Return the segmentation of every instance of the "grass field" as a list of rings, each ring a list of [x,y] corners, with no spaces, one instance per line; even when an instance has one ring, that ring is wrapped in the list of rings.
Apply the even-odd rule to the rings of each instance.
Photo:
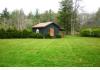
[[[26,67],[24,66],[31,67],[45,67],[43,66],[49,67],[53,66],[54,67],[67,67],[65,66],[75,67],[86,66],[84,67],[91,66],[89,67],[93,66],[96,67],[100,66],[100,38],[96,38],[76,37],[67,36],[66,38],[58,39],[0,39],[0,66],[8,66],[13,67],[11,66],[18,67]]]

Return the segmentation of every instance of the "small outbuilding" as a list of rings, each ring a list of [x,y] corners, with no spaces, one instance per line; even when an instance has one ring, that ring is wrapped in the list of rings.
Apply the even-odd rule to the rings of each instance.
[[[36,25],[32,26],[33,32],[43,34],[41,35],[47,36],[45,35],[50,35],[52,37],[56,37],[54,36],[61,35],[63,38],[64,34],[63,29],[57,24],[53,22],[47,22],[45,23],[40,23]]]

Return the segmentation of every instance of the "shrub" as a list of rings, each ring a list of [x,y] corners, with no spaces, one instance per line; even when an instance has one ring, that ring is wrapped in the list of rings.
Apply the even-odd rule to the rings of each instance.
[[[93,29],[93,36],[96,37],[100,37],[100,29]]]
[[[89,29],[83,29],[83,31],[82,29],[80,33],[81,35],[82,36],[91,36],[92,35],[92,31]]]
[[[43,35],[39,33],[35,33],[33,34],[34,38],[40,38],[38,39],[43,38]]]
[[[40,38],[38,39],[46,37],[44,38],[52,38],[49,34],[47,35],[43,35],[39,33],[34,33],[31,31],[26,30],[20,31],[19,31],[15,29],[7,29],[9,30],[0,29],[0,38]],[[61,38],[61,35],[56,35],[55,38]]]
[[[56,35],[56,38],[61,38],[61,37],[60,33],[59,35]]]
[[[0,29],[0,38],[5,38],[7,34],[5,30],[4,29]]]
[[[81,37],[82,36],[91,37],[100,37],[100,28],[94,28],[96,29],[93,28],[91,29],[82,29],[80,32]]]
[[[34,36],[33,32],[25,30],[21,31],[20,31],[13,29],[3,30],[5,29],[0,29],[0,38],[33,38]]]
[[[51,38],[50,34],[48,33],[49,34],[45,35],[45,38]]]

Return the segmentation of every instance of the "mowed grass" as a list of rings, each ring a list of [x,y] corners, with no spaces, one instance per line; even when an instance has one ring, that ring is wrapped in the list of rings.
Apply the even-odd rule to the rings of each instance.
[[[0,66],[3,67],[1,66],[20,67],[51,67],[82,67],[80,66],[85,67],[90,66],[99,67],[100,65],[100,38],[95,38],[81,37],[77,37],[67,36],[66,38],[58,39],[0,39]]]

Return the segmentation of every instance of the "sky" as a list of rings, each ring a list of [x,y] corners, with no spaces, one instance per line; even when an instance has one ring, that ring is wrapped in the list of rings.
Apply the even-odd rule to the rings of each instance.
[[[51,9],[55,12],[57,12],[59,9],[59,4],[60,6],[59,2],[62,0],[0,0],[0,11],[1,13],[4,8],[8,8],[8,11],[12,11],[17,9],[20,10],[18,9],[23,9],[27,15],[30,11],[33,12],[38,8],[40,13],[42,13],[47,10]],[[93,13],[97,11],[100,6],[100,0],[82,0],[80,3],[83,11],[80,12],[82,12]]]

